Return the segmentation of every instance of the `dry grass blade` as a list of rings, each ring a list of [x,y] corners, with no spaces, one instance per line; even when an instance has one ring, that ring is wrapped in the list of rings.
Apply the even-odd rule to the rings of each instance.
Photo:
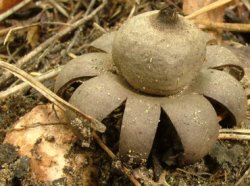
[[[53,0],[49,0],[50,3],[63,15],[68,18],[69,16],[68,12],[61,6],[60,5],[57,1]]]
[[[198,10],[187,16],[185,17],[188,19],[192,19],[199,15],[200,15],[207,12],[215,9],[233,1],[234,0],[219,0],[206,6]]]
[[[199,27],[203,29],[213,29],[211,30],[223,29],[224,31],[228,31],[245,32],[250,32],[250,24],[245,24],[229,23],[221,23],[217,22],[203,21],[195,21],[195,23],[200,25]]]
[[[220,133],[234,133],[245,134],[249,134],[250,136],[250,129],[220,129]]]
[[[236,140],[250,140],[250,129],[220,129],[220,131],[218,139],[222,140],[223,138],[223,140],[227,139]]]
[[[34,78],[27,73],[16,67],[15,66],[2,61],[0,61],[0,67],[1,67],[10,71],[16,76],[22,80],[26,82],[31,86],[38,91],[49,100],[63,110],[69,109],[67,110],[69,110],[73,113],[78,116],[81,121],[83,121],[83,123],[89,123],[91,128],[100,132],[104,132],[106,128],[104,124],[103,124],[97,120],[83,113],[78,109],[67,102],[65,101],[50,90],[48,89],[42,84]]]
[[[250,135],[235,134],[225,134],[221,133],[221,135],[220,133],[218,139],[221,140],[250,140]]]

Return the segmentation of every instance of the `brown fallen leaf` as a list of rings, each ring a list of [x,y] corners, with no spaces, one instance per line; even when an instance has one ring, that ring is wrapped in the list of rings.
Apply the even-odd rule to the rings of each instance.
[[[0,0],[0,13],[2,13],[6,11],[22,1],[23,0]]]
[[[33,26],[29,28],[28,31],[27,36],[26,38],[28,43],[33,49],[37,46],[39,38],[39,33],[40,27],[38,26]]]
[[[198,20],[204,21],[219,22],[223,22],[223,20],[224,12],[225,8],[229,6],[229,4],[227,4],[225,5],[220,7],[203,14],[196,17],[195,18],[196,21],[200,21]],[[200,8],[204,7],[209,4],[216,2],[218,0],[203,0],[199,1],[195,0],[183,0],[183,10],[184,14],[188,15],[192,13],[197,10],[202,9]]]

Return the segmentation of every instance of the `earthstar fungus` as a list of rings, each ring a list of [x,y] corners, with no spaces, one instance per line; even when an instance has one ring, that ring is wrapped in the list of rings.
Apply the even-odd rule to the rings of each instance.
[[[244,72],[237,58],[228,50],[220,46],[206,46],[206,40],[203,33],[190,22],[170,9],[147,12],[134,17],[127,21],[118,31],[106,34],[94,41],[92,45],[103,52],[85,54],[67,63],[62,71],[58,76],[55,86],[55,90],[60,96],[64,96],[67,89],[81,79],[83,83],[74,91],[69,101],[81,110],[101,121],[125,102],[125,108],[122,121],[119,144],[119,156],[122,160],[137,163],[143,163],[147,161],[156,143],[160,139],[167,143],[172,140],[172,147],[161,149],[162,157],[171,149],[172,153],[169,158],[174,157],[175,162],[181,164],[191,163],[200,159],[207,154],[217,139],[220,126],[216,115],[223,115],[221,125],[231,128],[242,121],[246,107],[246,97],[243,89],[238,81],[243,77]],[[163,128],[170,128],[174,134],[174,139],[169,136],[169,131],[163,132],[158,137],[159,122]],[[167,119],[159,121],[164,112]]]

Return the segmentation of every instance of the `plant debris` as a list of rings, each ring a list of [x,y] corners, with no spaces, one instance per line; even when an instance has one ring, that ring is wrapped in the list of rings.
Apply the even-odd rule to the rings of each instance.
[[[73,124],[62,135],[72,135],[75,140],[65,144],[70,146],[64,157],[69,163],[63,167],[63,175],[49,181],[40,180],[34,172],[33,159],[35,157],[37,163],[44,162],[43,153],[38,149],[45,144],[55,145],[58,140],[56,135],[40,135],[33,146],[32,157],[20,155],[21,151],[31,140],[24,144],[20,142],[18,147],[4,142],[11,133],[18,139],[37,134],[37,129],[46,129],[55,127],[62,128],[67,126],[49,122],[45,118],[44,123],[30,122],[15,130],[16,124],[29,115],[36,118],[31,110],[41,107],[48,108],[47,102],[56,103],[52,100],[48,101],[41,93],[36,84],[31,88],[26,78],[23,83],[7,71],[0,69],[0,150],[0,185],[65,185],[69,184],[78,185],[210,185],[250,185],[249,174],[249,138],[249,107],[246,114],[237,109],[245,109],[246,104],[239,104],[246,99],[238,80],[242,84],[249,98],[249,84],[250,80],[249,61],[249,5],[246,0],[242,1],[224,0],[204,0],[200,1],[190,0],[128,0],[105,0],[101,1],[93,0],[76,1],[50,0],[43,1],[21,0],[0,0],[0,59],[19,68],[33,76],[38,76],[34,82],[41,81],[48,89],[53,89],[54,78],[65,64],[63,72],[58,78],[64,74],[66,78],[55,88],[64,99],[71,100],[76,92],[81,88],[83,92],[88,91],[86,103],[93,114],[98,111],[98,118],[105,118],[101,122],[107,126],[104,134],[93,131],[77,118],[66,124]],[[165,8],[169,6],[180,13],[191,24],[195,24],[206,32],[215,33],[217,37],[204,35],[205,41],[209,41],[209,46],[206,46],[206,55],[201,63],[197,74],[199,78],[205,74],[214,74],[208,77],[216,82],[207,87],[198,85],[199,80],[194,73],[190,86],[176,96],[171,96],[169,103],[156,101],[159,96],[146,94],[133,88],[122,76],[121,69],[117,68],[112,58],[112,45],[118,30],[140,14]],[[197,116],[211,120],[217,126],[209,129],[211,133],[218,135],[217,128],[220,123],[219,141],[210,149],[206,156],[189,165],[180,166],[184,151],[183,144],[180,139],[180,129],[186,130],[191,129],[189,133],[191,137],[196,137],[196,129],[178,127],[176,122],[177,116],[184,121],[197,108],[207,111]],[[128,133],[123,139],[130,138],[136,150],[140,150],[149,154],[140,159],[132,150],[128,157],[126,148],[121,148],[120,140],[123,132]],[[155,124],[156,128],[135,128],[134,123],[151,123]],[[141,146],[136,135],[137,131],[142,137],[143,144],[152,142],[144,148],[136,148]],[[206,93],[205,98],[199,95],[191,95],[191,92],[199,92]],[[185,110],[187,104],[192,105],[192,101],[196,100],[197,107],[189,107]],[[102,99],[93,99],[92,94],[108,100],[103,104]],[[181,108],[174,107],[170,102],[177,102]],[[202,144],[202,140],[197,140],[193,142],[197,145]],[[71,66],[74,73],[65,73]],[[166,112],[165,109],[176,110],[181,112]],[[162,11],[171,16],[173,11]],[[123,55],[127,54],[132,47],[129,47]],[[74,101],[82,102],[83,97]],[[121,42],[125,42],[129,38],[125,37]],[[240,93],[236,93],[231,89],[237,89]],[[112,88],[119,87],[115,93]],[[72,118],[72,114],[68,113],[67,117]],[[148,26],[140,29],[148,30]],[[70,133],[72,129],[76,129],[74,133]],[[56,166],[52,162],[49,167]],[[175,20],[176,16],[172,16],[171,19]],[[202,82],[208,81],[202,78]],[[85,69],[85,73],[80,73]],[[53,115],[54,111],[49,112]]]

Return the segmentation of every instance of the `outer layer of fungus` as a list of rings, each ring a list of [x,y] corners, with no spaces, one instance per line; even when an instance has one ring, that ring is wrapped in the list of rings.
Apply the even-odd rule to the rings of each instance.
[[[177,16],[174,12],[164,10],[145,13],[128,20],[117,32],[99,38],[97,42],[92,42],[93,46],[108,53],[98,53],[86,54],[68,63],[57,79],[55,91],[63,95],[69,85],[82,79],[83,83],[75,90],[69,101],[83,111],[100,120],[104,119],[113,111],[125,102],[125,108],[123,116],[119,144],[119,155],[122,160],[137,163],[146,162],[152,151],[153,145],[159,138],[168,144],[169,132],[161,134],[161,139],[156,136],[161,113],[165,113],[167,119],[161,122],[164,128],[171,128],[176,135],[173,141],[173,150],[178,146],[175,157],[176,162],[183,164],[194,162],[206,155],[217,139],[219,127],[217,115],[226,112],[231,118],[229,126],[234,126],[242,120],[246,107],[246,97],[238,81],[232,76],[242,74],[242,69],[233,55],[222,61],[214,54],[219,51],[211,49],[218,47],[223,51],[225,49],[218,46],[208,46],[206,51],[206,44],[199,30],[180,16]],[[222,72],[225,68],[236,69],[239,74]],[[118,74],[115,70],[114,64],[119,70]],[[169,96],[161,96],[175,93],[179,93]],[[170,149],[161,149],[163,153]],[[222,51],[220,58],[225,58]],[[218,62],[212,61],[214,56]],[[204,61],[206,55],[207,60]]]
[[[228,49],[224,47],[216,45],[212,45],[207,47],[206,58],[206,62],[204,65],[205,68],[209,68],[226,71],[234,76],[237,80],[241,80],[243,78],[244,74],[244,70],[241,63],[237,57]]]

